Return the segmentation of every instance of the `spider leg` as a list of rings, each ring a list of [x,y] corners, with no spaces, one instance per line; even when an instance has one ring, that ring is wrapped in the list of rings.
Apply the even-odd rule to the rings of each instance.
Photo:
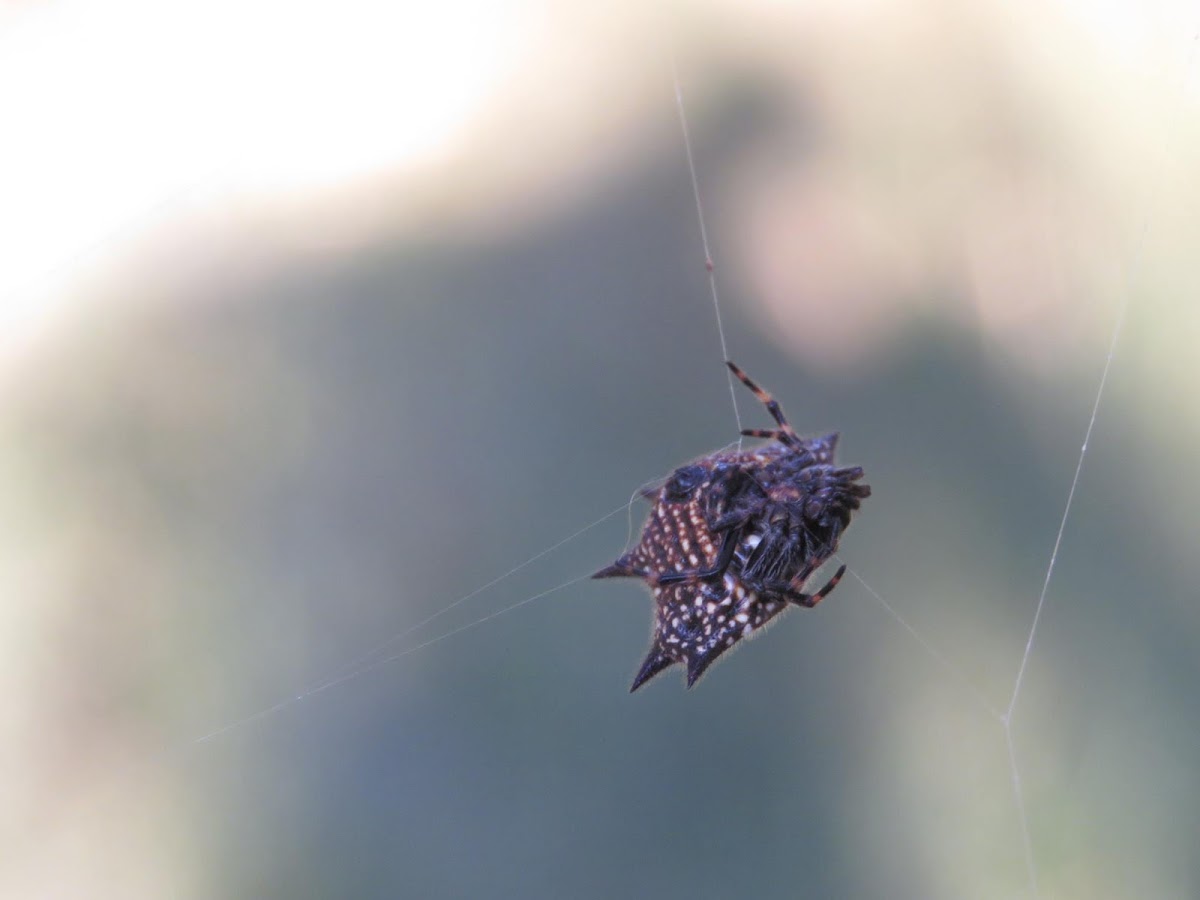
[[[810,555],[824,559],[829,557],[835,551],[838,546],[843,527],[841,519],[834,517],[827,526],[828,532],[824,540],[807,527],[802,528],[806,538],[810,543]]]
[[[846,566],[842,565],[831,579],[815,594],[807,594],[796,589],[790,585],[787,590],[781,592],[790,603],[806,608],[813,608],[835,588],[842,578],[846,570]]]
[[[720,533],[731,528],[739,528],[751,518],[752,509],[747,507],[746,500],[747,494],[752,490],[757,492],[757,496],[765,499],[768,490],[745,468],[739,468],[729,473],[720,483],[715,483],[712,493],[712,501],[706,510],[710,530],[714,533]]]
[[[738,539],[734,531],[726,531],[718,557],[713,566],[709,569],[690,572],[673,572],[664,574],[657,577],[656,584],[661,586],[683,582],[692,582],[706,580],[723,576],[731,563],[738,543]]]
[[[747,523],[751,516],[747,513],[739,510],[735,510],[716,519],[710,526],[710,530],[714,533],[720,533],[738,529]]]
[[[755,395],[766,407],[779,426],[778,439],[785,443],[791,444],[800,442],[799,437],[787,420],[779,403],[767,392],[750,379],[741,368],[731,361],[727,360],[726,364],[735,376],[752,391]],[[763,436],[753,434],[749,436]]]
[[[747,577],[762,579],[764,574],[760,567],[764,560],[773,555],[777,556],[779,529],[777,525],[771,524],[758,537],[758,542],[749,553],[743,565],[743,572]]]

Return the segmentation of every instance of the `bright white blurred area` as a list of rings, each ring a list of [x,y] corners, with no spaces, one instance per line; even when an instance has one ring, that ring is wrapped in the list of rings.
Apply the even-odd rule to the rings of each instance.
[[[564,603],[528,606],[276,714],[258,713],[580,528],[646,478],[734,437],[673,93],[672,56],[685,94],[732,355],[778,396],[800,428],[835,426],[877,489],[842,547],[849,561],[998,707],[1008,698],[1115,323],[1126,309],[1112,372],[1014,728],[1043,897],[1197,896],[1197,679],[1200,372],[1190,359],[1200,338],[1200,8],[1181,2],[873,0],[638,2],[58,2],[10,3],[0,13],[0,601],[0,895],[17,897],[434,896],[729,896],[725,852],[755,863],[736,875],[749,896],[1020,897],[1028,884],[1001,727],[849,578],[818,612],[781,625],[685,695],[675,683],[627,699],[621,666],[639,656],[647,604],[585,584]],[[512,603],[609,561],[608,537],[557,551],[513,581]],[[253,723],[204,746],[189,741],[246,715]],[[445,631],[487,613],[471,601]],[[738,394],[755,428],[766,414]]]
[[[1181,262],[1200,236],[1186,212],[1198,197],[1198,93],[1185,85],[1195,48],[1184,4],[681,4],[669,10],[607,5],[603,13],[554,4],[469,2],[431,4],[123,3],[16,3],[0,35],[0,116],[6,136],[0,156],[0,353],[88,296],[88,276],[154,251],[146,238],[220,209],[223,228],[307,253],[315,242],[357,248],[400,222],[415,230],[510,227],[624,164],[648,139],[663,141],[661,96],[671,37],[703,115],[705,86],[727,70],[776,85],[778,128],[742,149],[737,176],[713,186],[725,216],[715,225],[737,238],[735,259],[777,335],[819,356],[829,347],[870,349],[914,315],[941,314],[980,328],[1026,358],[1057,366],[1064,313],[1087,299],[1098,313],[1086,327],[1102,332],[1113,317],[1116,256],[1142,222],[1152,218],[1159,238],[1142,264],[1144,281]],[[816,329],[807,317],[810,297],[828,310]],[[941,299],[962,291],[975,297],[970,306]]]
[[[5,297],[0,328],[10,342],[19,328],[51,312],[53,292],[68,283],[79,258],[121,256],[150,230],[210,203],[268,204],[296,196],[321,195],[384,173],[407,175],[456,150],[453,143],[482,113],[499,85],[510,79],[534,34],[520,31],[512,9],[481,1],[428,4],[163,3],[120,0],[113,3],[60,2],[19,4],[0,39],[0,117],[6,135],[0,161],[0,296]]]

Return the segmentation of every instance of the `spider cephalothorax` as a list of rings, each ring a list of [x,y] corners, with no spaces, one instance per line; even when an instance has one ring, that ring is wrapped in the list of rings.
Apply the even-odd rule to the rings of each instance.
[[[655,502],[638,544],[594,577],[640,577],[648,583],[656,603],[653,643],[630,689],[634,690],[671,664],[685,663],[689,688],[720,655],[792,604],[812,608],[838,584],[845,566],[815,595],[803,592],[804,582],[833,554],[853,512],[870,492],[860,467],[837,467],[834,462],[837,433],[805,440],[791,428],[777,402],[730,361],[729,368],[769,409],[779,428],[743,430],[743,435],[768,438],[773,442],[749,451],[719,451],[678,469],[656,490],[644,494]]]

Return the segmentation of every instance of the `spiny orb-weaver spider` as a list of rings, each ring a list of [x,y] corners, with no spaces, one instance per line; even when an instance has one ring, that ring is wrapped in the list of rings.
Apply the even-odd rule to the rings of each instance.
[[[838,433],[803,439],[791,427],[778,403],[731,361],[726,364],[766,407],[779,427],[770,430],[746,429],[741,434],[772,441],[752,450],[718,451],[677,469],[659,488],[642,491],[654,504],[637,545],[592,577],[637,577],[647,581],[656,604],[653,643],[631,686],[631,693],[674,663],[686,664],[688,688],[725,652],[792,604],[811,609],[834,589],[846,571],[844,564],[817,593],[804,593],[804,582],[833,555],[853,513],[871,492],[861,467],[837,467],[834,462]]]

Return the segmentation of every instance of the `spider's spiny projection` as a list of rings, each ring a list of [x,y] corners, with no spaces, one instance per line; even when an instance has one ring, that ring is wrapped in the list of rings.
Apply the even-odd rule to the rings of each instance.
[[[808,439],[796,435],[778,403],[730,361],[728,367],[767,407],[779,427],[770,430],[748,429],[741,434],[772,441],[754,450],[717,452],[677,469],[661,487],[643,494],[655,502],[637,545],[593,577],[637,577],[646,580],[657,604],[652,646],[632,684],[631,692],[670,665],[684,663],[689,687],[726,651],[792,604],[811,608],[832,591],[844,573],[845,565],[814,595],[803,592],[804,582],[834,553],[853,512],[871,492],[860,468],[835,466],[836,433]]]

